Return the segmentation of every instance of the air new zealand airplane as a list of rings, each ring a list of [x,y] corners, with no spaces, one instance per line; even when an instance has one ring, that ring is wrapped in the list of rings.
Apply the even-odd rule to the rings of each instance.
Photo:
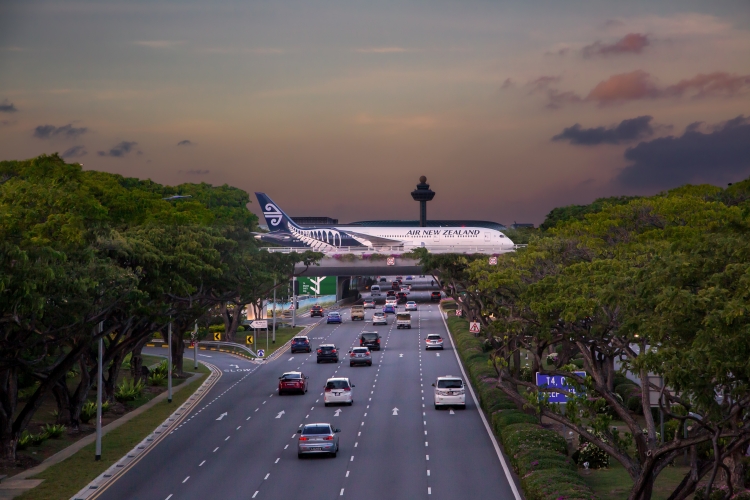
[[[449,252],[503,253],[514,250],[514,243],[500,231],[481,227],[384,227],[330,226],[300,227],[285,213],[264,193],[255,193],[263,212],[269,229],[269,233],[259,233],[255,237],[263,241],[287,247],[305,247],[322,252],[341,252],[343,247],[359,247],[363,249],[384,250],[382,249],[408,251],[415,248],[425,248],[434,253]]]

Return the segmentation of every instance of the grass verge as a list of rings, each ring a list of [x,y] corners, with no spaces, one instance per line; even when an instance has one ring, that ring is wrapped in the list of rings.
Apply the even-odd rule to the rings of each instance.
[[[633,483],[629,475],[619,462],[611,460],[610,467],[606,469],[593,470],[580,472],[583,479],[586,483],[599,497],[614,500],[626,500]],[[652,500],[666,500],[672,492],[680,483],[690,468],[683,466],[666,467],[659,475],[655,481]]]
[[[93,443],[83,448],[67,459],[50,467],[35,477],[45,481],[40,485],[18,497],[23,500],[58,500],[62,498],[69,498],[131,450],[159,425],[199,388],[209,370],[200,364],[198,371],[204,375],[189,384],[174,395],[172,404],[163,401],[119,427],[106,434],[102,439],[102,457],[100,461],[94,461],[95,444]],[[192,365],[184,369],[192,369]]]

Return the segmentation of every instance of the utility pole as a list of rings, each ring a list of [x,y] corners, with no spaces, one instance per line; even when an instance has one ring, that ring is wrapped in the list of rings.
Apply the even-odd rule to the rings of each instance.
[[[98,326],[99,341],[98,346],[98,351],[97,400],[96,429],[95,461],[101,460],[102,448],[102,399],[103,371],[103,339],[102,335],[103,329],[103,322],[100,322]]]
[[[172,338],[172,328],[171,315],[168,327],[168,402],[171,403],[172,401]]]

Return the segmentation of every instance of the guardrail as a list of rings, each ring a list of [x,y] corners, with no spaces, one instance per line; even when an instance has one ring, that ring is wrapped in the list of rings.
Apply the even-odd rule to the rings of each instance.
[[[498,254],[506,253],[520,248],[524,248],[528,245],[522,244],[514,244],[512,250],[507,247],[477,246],[434,246],[426,247],[430,253],[475,253]],[[408,253],[420,247],[414,247],[406,248],[403,245],[399,246],[370,247],[362,246],[345,246],[337,247],[333,250],[322,252],[329,254],[363,254],[367,253],[386,254],[394,254]],[[303,252],[313,248],[301,247],[261,247],[266,251],[274,253],[282,253]]]
[[[199,341],[198,344],[199,349],[204,350],[217,350],[221,352],[227,352],[245,357],[251,359],[261,359],[263,358],[258,358],[257,353],[245,345],[236,343],[221,341]]]

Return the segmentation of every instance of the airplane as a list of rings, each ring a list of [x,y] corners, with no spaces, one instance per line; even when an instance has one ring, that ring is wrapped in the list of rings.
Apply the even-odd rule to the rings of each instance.
[[[329,226],[300,227],[264,193],[255,192],[256,196],[264,214],[269,229],[269,233],[255,233],[255,239],[288,247],[305,247],[319,252],[330,253],[341,251],[343,247],[359,247],[363,250],[367,249],[380,250],[400,250],[407,251],[417,248],[424,248],[433,253],[463,253],[467,252],[488,253],[503,253],[515,250],[514,243],[500,231],[481,227],[385,227]]]

